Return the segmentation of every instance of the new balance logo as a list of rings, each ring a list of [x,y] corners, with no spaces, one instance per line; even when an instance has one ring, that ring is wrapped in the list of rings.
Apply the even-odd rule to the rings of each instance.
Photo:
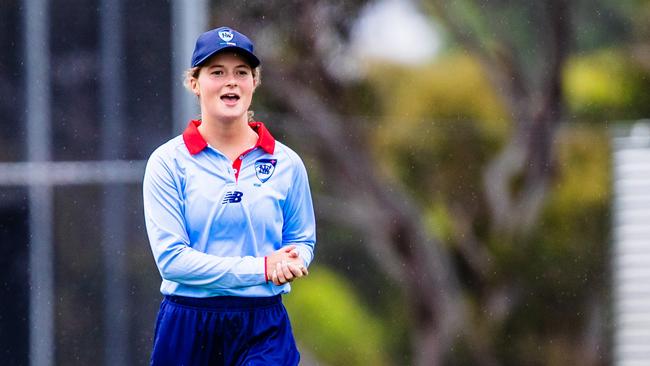
[[[243,193],[239,191],[230,191],[226,193],[222,202],[222,204],[233,203],[238,203],[242,201],[242,199]]]

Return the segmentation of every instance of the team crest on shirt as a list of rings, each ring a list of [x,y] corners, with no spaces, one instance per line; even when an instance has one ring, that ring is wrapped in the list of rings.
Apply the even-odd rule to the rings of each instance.
[[[273,175],[277,161],[276,159],[260,159],[255,162],[255,170],[257,178],[263,183],[264,183]]]
[[[230,42],[233,38],[234,36],[231,30],[223,30],[218,32],[219,37],[226,42]]]

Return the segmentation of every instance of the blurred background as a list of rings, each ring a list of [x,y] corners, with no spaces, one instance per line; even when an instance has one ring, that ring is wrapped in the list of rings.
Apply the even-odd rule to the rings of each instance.
[[[146,160],[155,148],[180,132],[197,113],[196,103],[180,84],[198,33],[226,24],[252,37],[263,64],[262,83],[252,103],[256,118],[303,157],[309,172],[318,223],[316,258],[308,278],[297,282],[285,300],[306,365],[650,365],[650,179],[650,73],[650,2],[642,0],[507,0],[247,1],[1,0],[0,11],[0,365],[147,365],[159,301],[159,279],[145,234],[140,185]]]

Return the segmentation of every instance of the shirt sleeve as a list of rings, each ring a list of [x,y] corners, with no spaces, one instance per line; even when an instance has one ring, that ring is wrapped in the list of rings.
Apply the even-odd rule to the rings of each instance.
[[[315,218],[307,173],[302,161],[297,159],[293,182],[290,188],[283,208],[284,224],[282,234],[283,242],[283,246],[290,245],[295,245],[307,267],[313,259],[316,237]]]
[[[168,165],[175,163],[154,153],[147,163],[143,184],[143,195],[145,222],[148,236],[155,261],[162,278],[166,280],[189,286],[195,286],[210,289],[231,289],[265,284],[264,271],[264,259],[250,256],[238,257],[220,257],[201,252],[191,247],[184,220],[184,205],[180,179]]]

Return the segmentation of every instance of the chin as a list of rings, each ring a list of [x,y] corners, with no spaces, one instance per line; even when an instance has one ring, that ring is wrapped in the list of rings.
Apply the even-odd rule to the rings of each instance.
[[[245,112],[244,114],[218,114],[216,115],[217,119],[226,122],[235,122],[243,119],[247,120],[247,116]]]

